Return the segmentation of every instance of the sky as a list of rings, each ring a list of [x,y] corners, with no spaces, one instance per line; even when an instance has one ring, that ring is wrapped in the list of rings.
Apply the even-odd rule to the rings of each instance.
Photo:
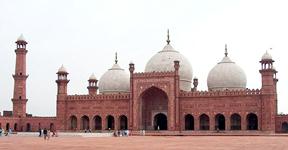
[[[224,56],[224,47],[227,43],[229,57],[245,71],[247,78],[247,88],[255,89],[261,88],[260,63],[261,56],[268,50],[275,61],[274,65],[279,72],[277,76],[279,80],[278,85],[278,113],[288,113],[288,62],[287,55],[288,46],[287,42],[288,36],[288,0],[282,0],[190,0],[107,0],[103,1],[93,0],[0,0],[0,111],[7,110],[12,110],[13,87],[14,83],[12,76],[15,70],[15,42],[22,33],[28,42],[27,49],[27,72],[29,76],[27,80],[27,113],[31,113],[36,116],[56,116],[56,98],[57,86],[55,82],[57,78],[56,72],[63,63],[69,73],[68,94],[87,94],[88,78],[93,72],[98,79],[114,64],[114,54],[118,51],[118,64],[128,72],[128,65],[131,60],[135,63],[136,72],[143,72],[146,64],[150,58],[165,46],[167,29],[170,30],[171,45],[189,60],[193,69],[193,76],[197,76],[199,80],[198,90],[207,90],[207,77],[209,72]]]

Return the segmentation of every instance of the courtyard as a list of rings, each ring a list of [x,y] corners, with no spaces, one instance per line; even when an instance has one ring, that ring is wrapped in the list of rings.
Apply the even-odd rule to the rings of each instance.
[[[29,137],[12,136],[4,137],[0,137],[0,149],[3,150],[41,150],[63,150],[67,149],[71,150],[75,150],[82,149],[80,150],[101,149],[115,149],[128,150],[165,149],[175,149],[210,150],[252,150],[288,150],[288,136],[277,135],[279,136],[141,136],[119,137],[66,137],[54,137],[46,141],[42,138],[29,136]]]

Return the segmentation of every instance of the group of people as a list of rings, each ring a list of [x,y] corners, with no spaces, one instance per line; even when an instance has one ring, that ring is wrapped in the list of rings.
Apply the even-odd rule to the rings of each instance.
[[[57,137],[56,131],[54,130],[50,130],[46,128],[42,129],[40,127],[38,131],[39,133],[39,137],[42,137],[43,134],[44,140],[49,140],[51,136],[51,131],[52,133],[52,137]]]
[[[12,134],[12,129],[10,127],[8,130],[2,129],[0,126],[0,136],[2,136],[2,134],[6,136],[9,136],[7,135]]]
[[[129,130],[115,130],[114,133],[114,137],[128,136],[129,136]]]
[[[92,130],[90,129],[85,129],[84,132],[87,133],[92,133]]]

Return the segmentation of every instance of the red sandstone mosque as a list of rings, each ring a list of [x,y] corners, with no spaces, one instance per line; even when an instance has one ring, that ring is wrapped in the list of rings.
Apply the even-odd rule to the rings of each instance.
[[[155,54],[147,63],[144,72],[134,72],[135,65],[131,62],[129,65],[129,72],[119,66],[116,53],[115,64],[104,73],[98,81],[93,74],[88,81],[88,95],[67,94],[67,90],[69,81],[68,77],[68,73],[62,65],[57,73],[58,77],[56,81],[58,87],[57,94],[57,115],[54,117],[34,117],[26,113],[26,104],[28,100],[26,96],[26,80],[28,76],[26,73],[26,57],[27,51],[26,47],[27,43],[22,34],[16,42],[16,64],[14,77],[14,94],[12,99],[13,107],[13,111],[5,111],[0,118],[0,127],[10,129],[17,131],[36,131],[40,128],[47,128],[56,129],[62,131],[82,131],[88,129],[96,131],[128,129],[134,131],[144,130],[148,131],[159,130],[189,134],[225,130],[225,132],[236,132],[243,133],[258,132],[263,133],[288,132],[288,115],[281,115],[277,114],[277,84],[278,80],[276,77],[277,72],[273,66],[274,61],[269,53],[265,53],[260,61],[260,68],[259,72],[262,78],[262,85],[261,89],[246,89],[246,73],[234,62],[228,56],[227,47],[225,47],[225,54],[221,62],[216,63],[215,67],[211,69],[207,79],[208,91],[197,91],[198,79],[193,74],[191,65],[189,60],[171,46],[168,33],[167,43],[162,50]]]

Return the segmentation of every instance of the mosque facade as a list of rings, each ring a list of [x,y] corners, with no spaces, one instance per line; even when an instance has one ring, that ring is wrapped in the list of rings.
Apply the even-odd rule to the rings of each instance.
[[[226,45],[223,59],[214,66],[209,73],[207,80],[208,91],[197,91],[198,79],[193,74],[192,67],[188,59],[179,52],[173,48],[170,42],[168,33],[167,43],[162,50],[155,54],[147,63],[144,72],[135,72],[135,64],[131,62],[127,72],[118,64],[117,53],[114,65],[105,72],[98,81],[93,74],[89,77],[86,95],[68,94],[69,80],[67,70],[62,66],[58,69],[56,82],[57,86],[57,112],[55,117],[35,117],[26,113],[26,104],[28,100],[26,96],[26,80],[28,76],[26,72],[26,57],[27,51],[26,47],[27,43],[22,35],[16,40],[16,61],[14,78],[13,111],[6,111],[0,118],[0,126],[6,129],[10,128],[15,131],[38,131],[39,128],[50,128],[51,130],[66,131],[81,131],[90,129],[94,131],[116,130],[127,129],[135,132],[141,130],[151,131],[160,130],[190,134],[201,132],[211,132],[220,131],[245,133],[256,132],[271,133],[288,132],[288,115],[283,115],[277,114],[277,84],[278,80],[276,77],[277,72],[273,65],[274,61],[269,53],[265,52],[260,61],[260,70],[262,85],[260,89],[250,89],[246,88],[246,75],[242,68],[229,58]]]

